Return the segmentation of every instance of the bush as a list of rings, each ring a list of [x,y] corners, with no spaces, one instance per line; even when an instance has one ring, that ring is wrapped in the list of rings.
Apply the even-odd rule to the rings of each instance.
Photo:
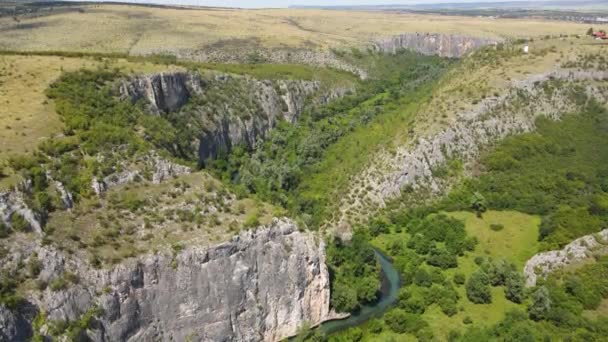
[[[432,279],[430,275],[426,270],[422,268],[418,268],[415,273],[414,276],[414,284],[418,286],[426,287],[430,287],[433,283]]]
[[[425,311],[426,306],[423,298],[417,296],[415,297],[410,298],[403,303],[403,308],[406,312],[416,314],[423,314]]]
[[[259,218],[259,213],[256,211],[254,211],[247,216],[244,222],[244,226],[247,228],[251,228],[256,227],[260,225]]]
[[[0,304],[4,304],[10,309],[17,309],[24,301],[24,299],[15,293],[15,291],[17,284],[15,280],[9,278],[11,275],[3,274],[0,278]]]
[[[30,225],[21,214],[14,212],[11,216],[11,225],[13,230],[20,232],[25,232],[29,230],[30,229]]]
[[[359,304],[356,290],[350,286],[345,284],[336,284],[334,287],[334,291],[332,291],[331,300],[331,306],[339,312],[350,312],[354,311],[359,308]]]
[[[502,224],[491,224],[490,227],[491,230],[496,231],[500,231],[504,229],[504,225]]]
[[[485,272],[479,270],[474,273],[470,277],[466,284],[466,291],[468,299],[472,302],[478,304],[488,304],[492,302],[492,297],[489,284],[490,284],[489,278]]]
[[[535,291],[532,295],[532,304],[528,307],[528,311],[530,318],[537,321],[543,319],[547,318],[547,316],[552,307],[552,301],[550,298],[549,292],[547,288],[542,286],[535,290]]]
[[[457,259],[455,255],[451,254],[446,250],[437,248],[431,250],[429,255],[427,259],[427,264],[438,267],[442,269],[446,269],[453,268],[457,267]]]
[[[66,289],[68,284],[67,283],[63,277],[57,277],[49,283],[49,288],[54,292]]]
[[[394,332],[402,334],[403,333],[415,333],[427,327],[428,325],[419,315],[411,314],[399,309],[393,309],[387,313],[384,317],[386,323],[390,328]]]
[[[443,313],[450,317],[458,313],[458,310],[457,305],[455,301],[447,298],[442,298],[438,303]]]
[[[458,285],[463,285],[465,282],[465,276],[464,274],[459,272],[460,273],[455,273],[453,278],[453,282]]]
[[[525,297],[525,282],[524,277],[520,274],[515,271],[510,273],[506,280],[505,297],[509,300],[515,303],[522,303]]]
[[[384,328],[382,320],[378,319],[373,319],[369,321],[367,325],[368,327],[368,331],[369,331],[373,334],[380,334]]]
[[[11,230],[8,226],[1,222],[0,223],[0,239],[1,239],[5,238],[9,236],[11,232]]]

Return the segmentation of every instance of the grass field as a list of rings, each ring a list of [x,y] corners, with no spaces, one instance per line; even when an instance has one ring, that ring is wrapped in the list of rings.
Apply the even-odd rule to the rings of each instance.
[[[468,235],[477,237],[479,242],[474,251],[458,258],[458,268],[444,271],[446,278],[451,279],[456,272],[463,273],[467,279],[479,268],[473,260],[479,256],[497,259],[503,258],[515,264],[518,269],[522,270],[526,260],[537,252],[538,244],[537,240],[540,218],[514,211],[487,211],[482,218],[477,218],[473,212],[449,212],[448,215],[463,221]],[[431,305],[422,316],[429,324],[432,329],[437,340],[445,340],[449,331],[462,329],[464,317],[470,317],[473,323],[489,326],[498,322],[502,319],[507,311],[517,308],[525,309],[525,304],[517,304],[507,300],[504,295],[504,287],[492,287],[492,304],[473,304],[467,299],[464,286],[455,287],[461,297],[458,302],[459,312],[451,317],[446,316],[437,304]],[[374,245],[385,250],[393,240],[398,239],[409,240],[409,235],[403,232],[385,235],[381,235],[372,241]],[[397,341],[416,341],[413,336],[393,334],[388,328],[381,334],[370,336],[369,341],[376,340],[389,340],[393,338]],[[499,231],[495,231],[490,228],[490,224],[501,224],[505,227]]]
[[[483,214],[482,218],[477,218],[475,214],[470,212],[455,212],[449,213],[450,216],[464,221],[467,233],[478,238],[479,244],[476,248],[474,255],[487,256],[494,258],[505,258],[515,264],[522,271],[526,261],[538,251],[538,228],[540,224],[540,217],[529,215],[514,211],[489,211]],[[499,231],[495,231],[490,228],[490,224],[502,224],[505,228]]]
[[[545,39],[543,38],[515,45],[511,51],[496,51],[480,52],[469,58],[463,60],[443,77],[431,100],[421,108],[420,112],[425,114],[419,116],[416,129],[420,132],[430,133],[445,127],[451,119],[458,113],[462,113],[473,108],[482,99],[502,94],[512,85],[513,81],[526,79],[532,75],[547,73],[560,68],[570,62],[576,62],[586,55],[608,55],[608,44],[599,43],[586,36],[580,38],[570,37]],[[528,45],[530,53],[525,55],[522,51],[524,45]]]
[[[49,56],[18,56],[0,55],[0,147],[0,160],[10,155],[31,152],[44,138],[61,133],[63,127],[59,117],[54,110],[54,105],[48,101],[44,91],[63,71],[72,71],[82,68],[96,68],[106,62],[90,58],[69,58]],[[125,70],[144,73],[169,69],[172,67],[161,66],[149,63],[133,63],[122,60],[107,60],[111,65]]]
[[[240,10],[232,9],[165,9],[137,6],[103,4],[82,6],[83,10],[44,16],[18,18],[18,22],[10,17],[0,18],[0,49],[123,52],[135,54],[170,52],[174,53],[205,48],[242,49],[252,45],[270,48],[301,48],[324,49],[363,45],[373,38],[407,32],[427,32],[450,33],[489,37],[524,37],[563,33],[567,34],[584,33],[588,25],[553,21],[418,15],[378,12],[338,11],[289,9]]]

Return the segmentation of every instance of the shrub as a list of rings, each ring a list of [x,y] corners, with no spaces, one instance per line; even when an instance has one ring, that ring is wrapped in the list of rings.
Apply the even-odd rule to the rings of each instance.
[[[428,272],[422,268],[418,268],[415,273],[414,276],[414,283],[418,286],[426,287],[430,287],[432,284],[432,279]]]
[[[30,225],[29,224],[21,214],[14,212],[11,216],[11,225],[13,230],[21,232],[25,232],[29,230],[30,229]]]
[[[532,304],[528,307],[528,311],[530,318],[537,321],[546,318],[548,314],[552,307],[552,301],[550,298],[548,289],[544,286],[540,286],[534,291],[532,295]]]
[[[422,329],[427,327],[429,325],[418,315],[408,313],[400,309],[393,309],[386,314],[384,319],[386,323],[390,328],[393,331],[400,334],[405,333],[415,333]]]
[[[259,213],[256,211],[255,211],[250,214],[247,217],[244,222],[244,226],[247,228],[252,228],[260,225],[259,218]]]
[[[442,298],[438,303],[443,313],[450,317],[458,313],[458,309],[455,301],[451,299],[446,298]]]
[[[468,299],[472,302],[478,304],[487,304],[492,302],[492,297],[489,284],[490,284],[489,278],[485,272],[478,270],[477,272],[473,273],[469,279],[466,284],[466,291]]]
[[[58,291],[63,290],[67,288],[67,283],[63,277],[57,277],[49,283],[49,286],[51,290],[55,292]]]
[[[453,278],[453,282],[458,285],[463,285],[465,282],[465,276],[464,274],[459,272],[460,273],[455,273]]]
[[[357,294],[356,290],[345,284],[338,283],[334,287],[334,291],[332,291],[331,300],[331,306],[339,312],[351,312],[359,307],[359,303],[357,299]]]
[[[383,323],[380,319],[374,319],[370,320],[367,326],[368,326],[368,330],[373,334],[380,334],[384,328]]]
[[[524,299],[525,282],[524,278],[519,272],[513,271],[507,276],[506,282],[505,297],[509,300],[515,303],[521,303]]]
[[[491,230],[496,231],[500,231],[504,229],[504,225],[502,224],[491,224],[490,227]]]
[[[0,223],[0,239],[1,239],[5,238],[9,236],[11,232],[11,230],[8,226],[1,222]]]
[[[443,269],[453,268],[457,267],[457,260],[456,256],[443,249],[435,248],[431,250],[426,262],[430,265],[442,268]]]

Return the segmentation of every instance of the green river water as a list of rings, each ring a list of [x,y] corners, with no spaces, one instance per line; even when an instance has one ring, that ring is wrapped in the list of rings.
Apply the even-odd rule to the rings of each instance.
[[[398,271],[394,267],[388,257],[376,249],[375,252],[381,265],[383,276],[381,295],[378,301],[372,304],[363,306],[358,312],[344,319],[328,321],[322,324],[319,328],[327,335],[338,332],[342,330],[362,324],[370,319],[381,316],[397,299],[400,286],[400,279]]]

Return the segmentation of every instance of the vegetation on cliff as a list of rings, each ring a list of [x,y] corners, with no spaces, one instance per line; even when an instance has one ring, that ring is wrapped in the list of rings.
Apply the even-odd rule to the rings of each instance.
[[[288,209],[295,215],[302,215],[311,227],[316,227],[330,214],[339,192],[347,183],[348,177],[356,173],[367,161],[374,151],[391,140],[400,130],[407,130],[407,125],[417,104],[427,97],[429,88],[451,62],[437,57],[427,57],[404,51],[394,56],[385,56],[374,54],[361,55],[362,63],[373,65],[373,77],[362,84],[354,95],[335,101],[324,107],[309,107],[301,117],[297,125],[279,124],[266,141],[260,144],[251,156],[243,149],[236,149],[230,154],[217,160],[211,167],[225,180],[233,182],[244,193],[251,193]]]
[[[537,341],[559,339],[586,340],[600,340],[606,333],[605,303],[608,299],[608,259],[598,255],[587,263],[554,273],[531,288],[525,288],[522,271],[524,262],[539,250],[559,247],[577,237],[599,231],[608,224],[604,200],[608,193],[604,183],[608,155],[603,147],[608,143],[608,111],[592,101],[585,112],[566,116],[561,122],[538,119],[536,132],[510,137],[485,153],[480,162],[481,175],[465,180],[444,198],[422,207],[400,210],[396,202],[381,216],[370,221],[367,229],[375,236],[369,241],[391,255],[404,281],[397,306],[379,321],[369,322],[360,328],[347,330],[329,339],[335,341],[345,341],[353,338],[368,341],[414,335],[420,340],[480,341],[497,340]]]

